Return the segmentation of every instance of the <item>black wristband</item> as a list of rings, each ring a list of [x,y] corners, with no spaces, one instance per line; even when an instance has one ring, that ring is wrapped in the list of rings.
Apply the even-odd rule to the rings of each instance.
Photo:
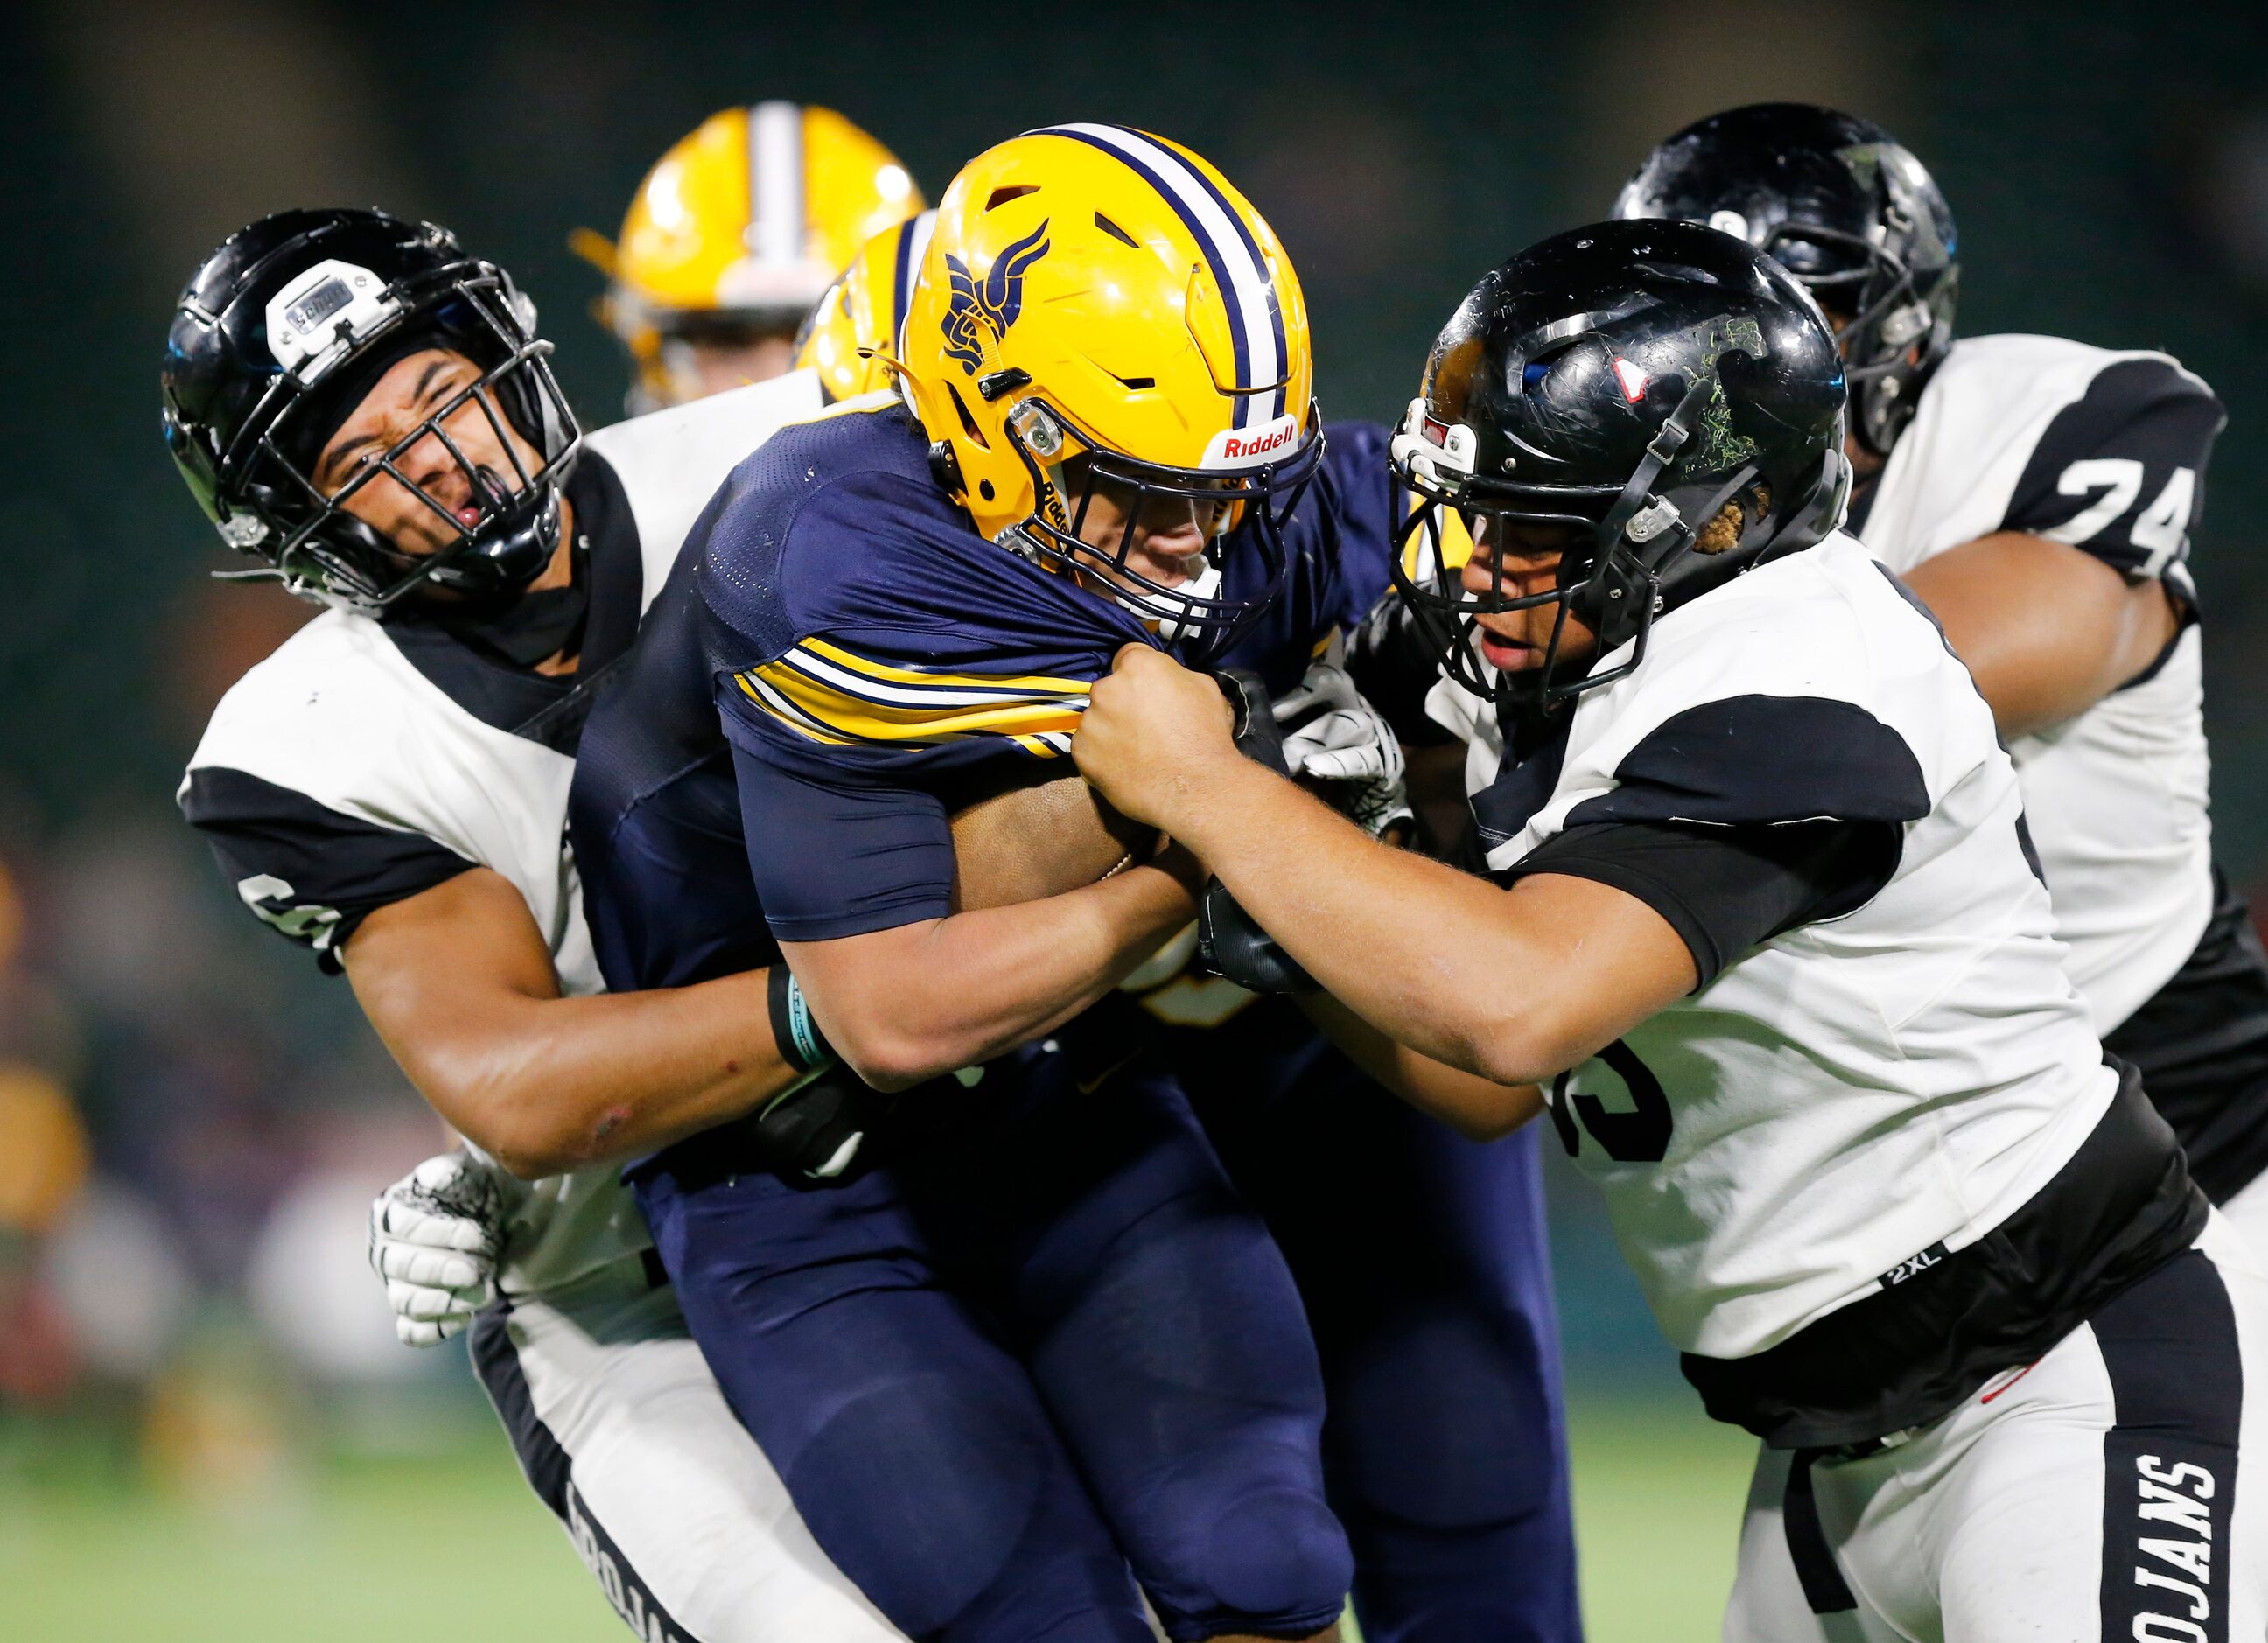
[[[1318,984],[1306,969],[1251,917],[1223,884],[1216,880],[1208,886],[1199,902],[1198,958],[1203,968],[1254,992],[1264,994],[1294,994],[1319,991]]]
[[[833,1065],[837,1058],[811,1013],[799,984],[785,962],[775,962],[770,969],[768,993],[770,1020],[780,1056],[798,1072],[806,1072]]]

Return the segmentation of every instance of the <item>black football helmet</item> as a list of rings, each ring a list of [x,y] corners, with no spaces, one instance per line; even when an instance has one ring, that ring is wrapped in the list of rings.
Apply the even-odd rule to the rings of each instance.
[[[1552,704],[1625,676],[1643,661],[1652,621],[1764,560],[1813,545],[1838,524],[1850,485],[1841,438],[1845,392],[1843,362],[1819,309],[1778,264],[1725,232],[1681,222],[1612,222],[1562,233],[1529,248],[1484,277],[1441,331],[1390,456],[1399,476],[1419,497],[1393,569],[1397,588],[1461,684],[1505,703]],[[1507,594],[1500,555],[1484,592],[1463,592],[1445,510],[1485,531],[1489,522],[1575,527],[1580,539],[1562,555],[1554,587],[1528,595]],[[1484,661],[1475,630],[1482,615],[1557,605],[1543,667],[1504,674]],[[1608,669],[1561,662],[1561,641],[1571,612],[1598,633],[1598,658],[1631,643],[1631,655]],[[1736,540],[1700,551],[1705,531],[1732,504],[1742,509]]]
[[[1879,126],[1822,107],[1779,102],[1749,106],[1709,117],[1677,133],[1654,149],[1615,202],[1614,217],[1698,221],[1745,239],[1787,268],[1845,327],[1840,336],[1851,380],[1856,431],[1867,450],[1885,457],[1911,416],[1922,387],[1952,344],[1957,291],[1956,230],[1946,197],[1917,158]]]
[[[518,593],[546,570],[561,539],[563,485],[578,454],[581,432],[549,365],[552,344],[537,337],[535,308],[499,267],[468,255],[449,231],[364,209],[280,212],[239,230],[214,252],[180,294],[160,372],[165,440],[190,490],[229,546],[261,562],[261,568],[222,575],[276,578],[301,596],[377,613],[429,585],[477,601]],[[458,351],[479,367],[481,376],[328,496],[312,479],[321,446],[393,364],[424,348]],[[459,534],[438,552],[410,555],[345,510],[344,503],[380,474],[389,475]],[[468,526],[399,466],[411,447],[434,438],[468,479],[480,517]],[[507,475],[473,463],[446,430],[470,405],[489,420],[515,470]],[[506,420],[541,459],[531,468],[504,433]]]

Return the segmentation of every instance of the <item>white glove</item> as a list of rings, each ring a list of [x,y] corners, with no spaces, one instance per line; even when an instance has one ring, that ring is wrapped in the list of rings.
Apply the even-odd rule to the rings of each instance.
[[[1324,656],[1310,665],[1299,686],[1276,701],[1273,718],[1285,729],[1284,751],[1292,775],[1333,785],[1329,802],[1374,836],[1382,836],[1391,826],[1413,819],[1405,788],[1403,755],[1398,738],[1381,715],[1362,696],[1342,663],[1344,642],[1336,638]]]
[[[372,1270],[384,1280],[398,1338],[406,1345],[428,1348],[460,1333],[478,1310],[494,1300],[504,1213],[503,1196],[490,1168],[460,1150],[429,1159],[374,1200],[371,1212],[369,1256]]]

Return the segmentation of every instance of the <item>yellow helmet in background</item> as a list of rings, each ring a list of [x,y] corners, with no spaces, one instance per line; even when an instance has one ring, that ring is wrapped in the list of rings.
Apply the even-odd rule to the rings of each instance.
[[[796,367],[816,370],[828,400],[842,401],[890,387],[892,372],[885,362],[895,357],[914,276],[934,226],[936,212],[927,210],[870,239],[812,309],[797,340]]]
[[[595,234],[578,235],[577,247],[611,277],[604,317],[630,351],[638,374],[634,409],[681,402],[719,385],[696,382],[669,345],[726,343],[770,334],[786,343],[821,294],[865,240],[923,210],[925,202],[903,165],[880,143],[833,109],[770,100],[716,114],[668,151],[642,181],[613,247]]]
[[[51,1077],[24,1064],[0,1063],[0,1231],[34,1235],[48,1228],[77,1197],[89,1172],[90,1148],[85,1129],[69,1094]]]
[[[1321,457],[1308,320],[1297,276],[1272,228],[1214,167],[1181,145],[1123,127],[1078,123],[1025,133],[970,161],[946,190],[908,305],[899,362],[909,402],[932,442],[935,464],[982,534],[1055,568],[1096,573],[1130,606],[1201,659],[1226,649],[1280,588],[1289,562],[1281,527]],[[1172,499],[1211,509],[1205,574],[1172,587],[1142,576],[1126,562],[1143,506]],[[1079,534],[1100,487],[1126,519],[1116,548],[1089,546]]]

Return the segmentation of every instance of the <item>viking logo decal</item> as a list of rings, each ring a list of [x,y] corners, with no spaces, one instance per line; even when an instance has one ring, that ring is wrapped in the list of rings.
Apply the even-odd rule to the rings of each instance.
[[[1024,272],[1050,249],[1046,220],[1029,234],[1008,246],[997,257],[980,285],[965,263],[949,252],[944,254],[951,285],[950,306],[941,323],[947,357],[961,364],[965,374],[974,376],[983,365],[984,341],[978,326],[987,328],[997,343],[1020,315]]]

